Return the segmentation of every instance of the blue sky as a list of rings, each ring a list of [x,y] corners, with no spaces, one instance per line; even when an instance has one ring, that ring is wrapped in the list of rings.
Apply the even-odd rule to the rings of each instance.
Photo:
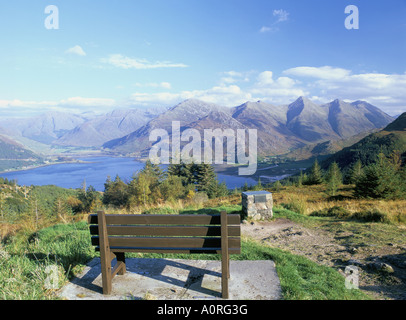
[[[100,113],[119,107],[152,106],[161,105],[172,106],[188,98],[195,98],[228,106],[235,106],[248,101],[262,100],[277,105],[290,103],[303,94],[317,103],[325,103],[337,98],[350,101],[365,100],[393,115],[406,111],[406,0],[377,1],[373,0],[308,0],[304,1],[238,0],[119,0],[115,1],[71,0],[0,0],[0,116],[18,116],[53,110],[76,112],[94,111]],[[348,16],[344,11],[347,5],[356,5],[359,10],[359,29],[348,30],[343,23]],[[59,30],[48,30],[43,23],[49,15],[44,10],[49,5],[55,5],[59,12]]]

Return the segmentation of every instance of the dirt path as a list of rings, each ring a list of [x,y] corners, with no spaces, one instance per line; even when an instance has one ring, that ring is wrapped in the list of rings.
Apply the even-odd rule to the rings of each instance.
[[[336,268],[344,274],[345,267],[351,265],[358,267],[359,273],[359,288],[371,295],[376,299],[387,299],[402,300],[406,299],[406,247],[390,243],[382,247],[353,247],[346,245],[343,239],[353,235],[342,231],[331,232],[318,228],[310,229],[284,218],[279,218],[272,221],[260,221],[253,223],[242,223],[242,234],[266,245],[288,251],[294,254],[304,256],[316,263]]]

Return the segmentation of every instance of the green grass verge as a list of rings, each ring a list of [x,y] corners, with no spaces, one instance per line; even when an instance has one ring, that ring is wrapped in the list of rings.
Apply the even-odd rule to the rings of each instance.
[[[21,232],[0,247],[0,299],[7,300],[33,300],[54,299],[52,287],[59,287],[66,283],[71,276],[82,268],[92,257],[96,256],[93,249],[90,245],[90,239],[88,226],[86,222],[79,222],[81,223],[58,225],[43,229],[34,234],[30,234]],[[53,277],[57,275],[58,283],[54,282]]]
[[[280,249],[262,246],[255,242],[247,240],[243,242],[243,253],[237,258],[240,260],[272,260],[276,263],[276,268],[281,284],[283,296],[284,300],[364,300],[369,298],[361,290],[348,289],[345,286],[345,278],[334,269],[324,266],[319,265],[306,258],[289,253]]]

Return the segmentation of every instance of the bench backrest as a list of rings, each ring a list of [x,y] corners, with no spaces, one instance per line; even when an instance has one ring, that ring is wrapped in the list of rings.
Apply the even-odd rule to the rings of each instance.
[[[109,250],[117,252],[193,253],[214,253],[221,254],[221,248],[228,248],[228,254],[239,254],[241,250],[240,231],[240,216],[237,214],[191,215],[153,215],[107,214],[100,215],[100,213],[89,215],[90,231],[92,235],[92,244],[96,246],[96,250],[100,250],[100,234],[107,235],[108,240]]]

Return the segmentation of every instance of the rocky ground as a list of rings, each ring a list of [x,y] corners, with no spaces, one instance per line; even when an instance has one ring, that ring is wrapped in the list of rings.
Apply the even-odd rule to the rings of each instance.
[[[259,241],[263,244],[289,251],[294,254],[301,255],[317,263],[335,268],[344,274],[346,266],[356,266],[359,273],[359,288],[376,299],[406,300],[406,239],[402,242],[390,242],[383,244],[374,244],[374,241],[366,242],[347,241],[359,237],[357,233],[346,228],[305,227],[282,217],[271,221],[244,222],[242,226],[242,234]]]

